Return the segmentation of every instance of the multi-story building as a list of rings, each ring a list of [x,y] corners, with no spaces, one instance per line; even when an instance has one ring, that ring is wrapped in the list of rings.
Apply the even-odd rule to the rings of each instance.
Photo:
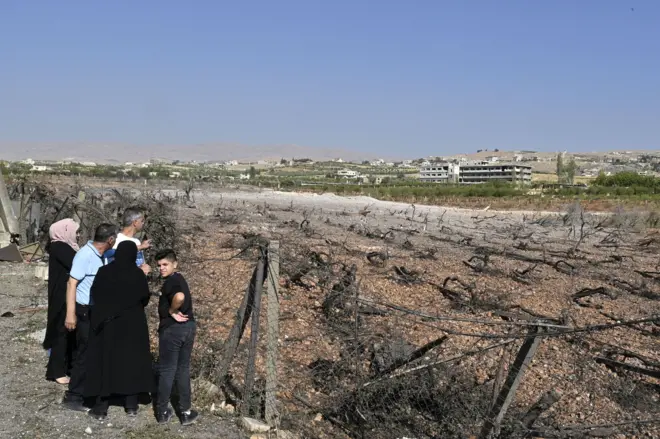
[[[460,168],[459,164],[444,162],[442,163],[424,164],[420,169],[420,181],[425,182],[454,183],[459,183]]]
[[[531,183],[532,167],[518,164],[479,162],[461,162],[459,163],[437,163],[424,166],[420,168],[420,181],[425,182],[455,183],[460,184],[468,184],[483,183],[495,181],[517,182],[526,184]]]

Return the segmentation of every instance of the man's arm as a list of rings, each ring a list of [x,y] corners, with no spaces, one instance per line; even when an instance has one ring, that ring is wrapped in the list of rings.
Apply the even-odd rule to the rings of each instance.
[[[76,278],[70,277],[67,283],[66,298],[66,311],[65,326],[69,331],[73,331],[76,327],[77,321],[75,313],[76,293],[76,289],[79,282]]]
[[[185,297],[184,293],[178,292],[173,296],[170,307],[169,314],[178,322],[186,322],[188,319],[188,317],[179,311],[180,307],[184,304]]]

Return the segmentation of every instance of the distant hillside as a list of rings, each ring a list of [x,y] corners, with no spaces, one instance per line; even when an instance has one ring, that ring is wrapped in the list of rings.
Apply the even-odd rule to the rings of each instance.
[[[193,161],[210,161],[233,160],[246,161],[269,160],[278,160],[282,158],[310,158],[316,160],[330,160],[340,158],[347,161],[356,160],[369,160],[378,158],[393,159],[397,157],[379,156],[373,154],[337,148],[319,148],[296,145],[247,145],[236,143],[220,143],[176,146],[167,145],[136,146],[131,144],[99,143],[20,143],[0,142],[0,159],[9,160],[19,160],[30,158],[37,160],[63,160],[92,161],[102,163],[117,163],[146,161],[154,159]]]

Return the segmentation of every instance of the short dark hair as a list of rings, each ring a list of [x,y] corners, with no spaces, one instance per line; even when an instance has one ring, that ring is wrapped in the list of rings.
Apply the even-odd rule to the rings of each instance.
[[[177,256],[174,250],[170,248],[169,248],[158,251],[155,256],[155,260],[158,261],[165,259],[171,262],[177,262]]]
[[[108,241],[111,237],[116,236],[118,232],[117,226],[113,224],[107,223],[102,223],[96,228],[94,238],[94,242],[104,242]]]
[[[122,218],[122,227],[126,227],[131,226],[133,222],[144,216],[144,211],[137,207],[128,207],[124,212]]]

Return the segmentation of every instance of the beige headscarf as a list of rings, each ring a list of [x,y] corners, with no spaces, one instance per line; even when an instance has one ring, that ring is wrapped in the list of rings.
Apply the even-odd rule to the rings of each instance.
[[[76,233],[79,228],[79,224],[69,218],[53,223],[50,227],[49,234],[52,242],[63,242],[67,244],[77,251],[79,250]]]

